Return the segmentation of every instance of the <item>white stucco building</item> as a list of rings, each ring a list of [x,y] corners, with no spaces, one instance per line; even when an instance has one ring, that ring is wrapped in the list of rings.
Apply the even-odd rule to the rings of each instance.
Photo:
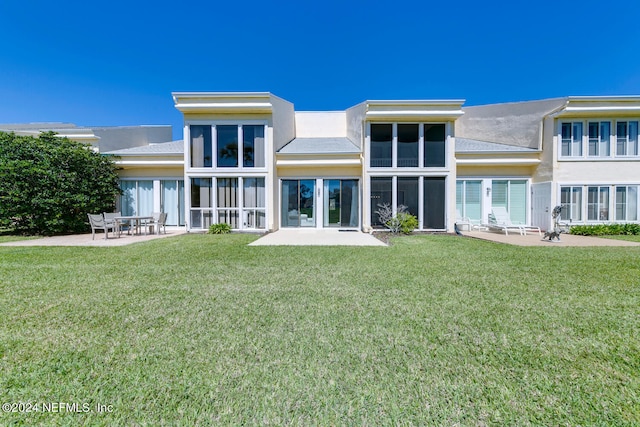
[[[228,222],[234,229],[263,231],[289,227],[364,229],[378,226],[376,211],[379,204],[404,205],[418,218],[420,230],[452,231],[458,215],[483,224],[494,207],[505,207],[513,221],[549,228],[553,206],[563,205],[563,220],[579,224],[639,221],[640,159],[638,128],[640,120],[640,96],[577,97],[466,107],[463,100],[369,100],[343,111],[297,112],[292,103],[267,92],[243,93],[180,92],[173,94],[174,105],[184,116],[184,141],[171,141],[170,126],[82,128],[67,124],[0,125],[0,130],[33,135],[48,129],[91,145],[102,153],[117,155],[124,193],[119,202],[122,212],[142,214],[163,210],[169,214],[168,223],[199,231],[216,222]]]

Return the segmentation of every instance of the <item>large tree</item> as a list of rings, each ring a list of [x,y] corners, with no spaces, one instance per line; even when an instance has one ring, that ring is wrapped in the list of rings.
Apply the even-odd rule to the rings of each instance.
[[[117,169],[113,159],[95,152],[87,145],[58,137],[52,132],[43,133],[38,137],[22,136],[0,132],[0,227],[8,227],[25,234],[56,234],[86,231],[88,227],[86,213],[112,212],[119,191]]]

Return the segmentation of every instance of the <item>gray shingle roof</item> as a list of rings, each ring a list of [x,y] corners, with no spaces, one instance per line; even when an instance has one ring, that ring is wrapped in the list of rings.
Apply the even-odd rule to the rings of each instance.
[[[295,138],[277,152],[284,154],[343,154],[360,153],[361,149],[356,146],[352,141],[345,137],[327,137],[323,138]]]
[[[142,155],[155,155],[178,154],[184,154],[184,144],[182,140],[176,141],[154,144],[124,149],[105,152],[103,154],[117,155],[120,156],[135,155],[133,156]]]
[[[490,142],[464,138],[456,137],[455,142],[456,146],[454,151],[461,153],[470,152],[468,153],[481,152],[535,152],[539,150],[526,147]]]

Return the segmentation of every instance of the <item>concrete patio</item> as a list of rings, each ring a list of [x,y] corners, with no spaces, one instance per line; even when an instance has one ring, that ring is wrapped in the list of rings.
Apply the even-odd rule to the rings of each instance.
[[[93,241],[91,233],[83,234],[69,235],[46,237],[2,243],[0,246],[85,246],[100,247],[123,246],[163,238],[185,234],[186,230],[182,227],[166,227],[166,234],[152,234],[130,235],[123,233],[120,237],[116,237],[109,233],[109,239],[104,239],[104,233],[97,232]]]
[[[355,230],[342,231],[338,229],[324,229],[286,228],[265,235],[259,239],[249,244],[251,246],[388,246],[383,242],[371,235]]]

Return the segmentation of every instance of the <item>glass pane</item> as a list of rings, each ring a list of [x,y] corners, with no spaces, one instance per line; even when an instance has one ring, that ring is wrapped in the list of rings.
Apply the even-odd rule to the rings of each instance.
[[[359,201],[358,180],[342,180],[341,197],[341,203],[340,207],[341,215],[341,226],[345,227],[358,227],[359,223],[359,206],[358,199]]]
[[[610,122],[600,122],[600,148],[599,152],[600,156],[610,156]]]
[[[219,208],[226,207],[238,207],[238,196],[237,192],[238,178],[217,178],[217,205]]]
[[[299,226],[299,208],[298,185],[298,180],[284,180],[282,181],[281,219],[281,223],[283,227],[295,227]]]
[[[260,125],[246,125],[242,127],[243,131],[243,167],[265,167],[265,162],[264,131],[264,126]]]
[[[628,192],[627,202],[627,206],[626,221],[638,221],[638,186],[630,186],[626,188]]]
[[[588,187],[588,196],[587,211],[588,215],[587,220],[599,220],[598,207],[598,187]]]
[[[573,156],[582,156],[582,134],[583,136],[582,127],[582,123],[573,123],[572,129],[573,129],[572,141],[571,154]]]
[[[589,136],[588,134],[589,144],[589,156],[599,156],[599,123],[595,122],[589,122],[588,126],[588,130]]]
[[[419,145],[419,124],[398,124],[397,127],[398,136],[397,157],[398,155],[397,164],[398,167],[418,167]]]
[[[315,198],[315,180],[300,180],[300,194],[299,192],[300,200],[299,208],[300,216],[300,227],[315,227],[315,208],[314,204]]]
[[[465,203],[464,216],[472,220],[477,221],[481,221],[482,217],[481,195],[482,189],[482,181],[466,181],[465,190]]]
[[[424,205],[423,228],[428,229],[436,229],[440,230],[445,228],[445,207],[446,203],[445,182],[445,178],[424,178]]]
[[[217,167],[238,167],[238,126],[234,125],[221,125],[216,127],[217,139]]]
[[[244,207],[254,207],[265,208],[265,182],[264,178],[244,178],[243,182],[244,192],[243,196],[244,200]]]
[[[383,225],[379,220],[378,214],[376,212],[382,204],[387,204],[393,208],[392,203],[392,177],[373,177],[371,180],[371,197],[370,201],[371,221],[372,226],[381,226]]]
[[[616,187],[615,200],[615,220],[622,221],[626,220],[626,207],[627,203],[626,196],[626,187]]]
[[[599,220],[609,220],[609,187],[600,187],[599,192],[599,198],[598,202],[599,202],[598,210]]]
[[[424,167],[445,167],[445,142],[446,138],[445,131],[445,124],[424,124]]]
[[[212,167],[212,149],[211,126],[207,125],[190,125],[190,142],[191,164],[192,167]]]
[[[370,167],[392,167],[392,124],[371,124],[371,139]]]
[[[616,155],[627,155],[627,150],[626,152],[627,144],[627,122],[617,122],[616,149]]]
[[[341,180],[324,180],[324,206],[323,213],[324,215],[323,226],[327,227],[332,226],[341,226],[341,216],[340,212],[341,202]]]
[[[628,146],[627,155],[638,155],[638,122],[629,122],[629,127]]]
[[[570,149],[571,145],[571,123],[562,123],[561,128],[562,141],[561,154],[563,156],[569,156],[571,153]]]
[[[191,178],[191,207],[212,207],[211,192],[212,182],[212,178]]]
[[[397,179],[397,198],[398,206],[403,205],[407,207],[407,211],[418,218],[419,209],[418,192],[419,192],[418,181],[418,177],[410,177],[406,178],[402,177]]]
[[[508,209],[510,218],[514,224],[526,224],[527,208],[527,182],[523,180],[511,180],[509,183],[509,207]]]
[[[180,225],[180,210],[183,205],[180,201],[179,183],[183,181],[171,180],[163,180],[160,182],[161,186],[161,211],[167,213],[166,225]]]
[[[123,216],[128,216],[135,215],[136,211],[137,201],[137,181],[120,181],[120,187],[123,192],[120,198],[120,210]]]

